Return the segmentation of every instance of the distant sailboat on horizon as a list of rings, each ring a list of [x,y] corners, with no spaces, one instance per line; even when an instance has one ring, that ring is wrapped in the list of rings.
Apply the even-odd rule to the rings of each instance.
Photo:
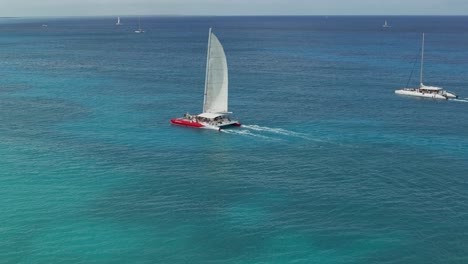
[[[135,30],[135,33],[144,33],[145,32],[141,27],[141,17],[139,17],[139,25],[137,30]]]
[[[381,26],[384,28],[391,28],[391,27],[387,22],[387,20],[385,20],[384,24]]]
[[[120,19],[120,15],[119,17],[118,15],[116,24],[117,26],[121,25]]]

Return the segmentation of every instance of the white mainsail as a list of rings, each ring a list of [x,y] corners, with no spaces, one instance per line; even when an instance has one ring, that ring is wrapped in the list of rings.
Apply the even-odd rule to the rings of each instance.
[[[204,100],[203,113],[228,113],[228,71],[227,62],[223,47],[217,37],[212,33],[210,27],[209,33],[206,74]]]

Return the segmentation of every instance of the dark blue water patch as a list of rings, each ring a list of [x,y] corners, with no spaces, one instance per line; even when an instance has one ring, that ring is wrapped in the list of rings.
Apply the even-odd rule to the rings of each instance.
[[[4,113],[1,120],[1,125],[3,133],[21,137],[32,137],[39,136],[44,133],[48,134],[51,130],[53,125],[59,123],[67,121],[68,122],[78,119],[83,118],[89,114],[89,110],[79,105],[63,100],[54,100],[46,98],[25,98],[3,97],[2,103],[0,107],[0,111]],[[18,91],[15,86],[13,91]]]
[[[32,88],[31,86],[18,84],[6,84],[0,87],[0,93],[14,93],[18,91],[22,91],[27,90]]]

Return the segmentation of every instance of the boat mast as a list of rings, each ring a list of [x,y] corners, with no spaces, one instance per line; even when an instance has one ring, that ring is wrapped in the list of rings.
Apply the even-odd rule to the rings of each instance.
[[[425,35],[423,32],[422,37],[422,45],[421,62],[420,79],[420,85],[422,88],[423,84],[423,73],[424,57],[424,41]]]
[[[207,56],[206,71],[205,82],[204,97],[203,110],[203,114],[205,111],[205,106],[207,94],[208,85],[209,65],[210,54],[211,38],[211,33],[212,29],[210,26],[209,30],[209,34],[207,52]]]

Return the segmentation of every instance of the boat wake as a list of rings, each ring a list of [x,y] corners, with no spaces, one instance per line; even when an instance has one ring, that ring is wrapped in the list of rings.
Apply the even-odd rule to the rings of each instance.
[[[307,135],[305,134],[300,133],[280,128],[274,128],[266,127],[255,125],[245,125],[241,126],[243,127],[250,130],[263,132],[273,134],[289,136],[302,138],[307,139],[308,139]]]
[[[236,134],[246,136],[256,137],[264,139],[273,140],[281,140],[285,137],[292,137],[304,139],[309,140],[313,140],[305,134],[284,129],[280,128],[274,128],[262,126],[254,125],[245,125],[243,124],[240,129],[234,129],[220,130],[223,132],[230,134]]]
[[[224,130],[224,129],[220,131],[229,134],[235,134],[244,136],[255,137],[264,139],[273,140],[274,138],[259,134],[253,133],[252,132],[252,131],[245,129],[230,129]]]
[[[449,101],[463,102],[468,103],[468,98],[463,98],[465,99],[449,99]]]

